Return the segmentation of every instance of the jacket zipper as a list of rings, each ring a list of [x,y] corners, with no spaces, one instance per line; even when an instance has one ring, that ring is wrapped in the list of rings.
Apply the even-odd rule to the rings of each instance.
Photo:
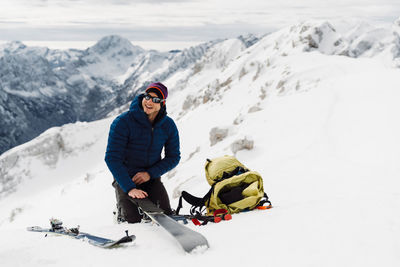
[[[149,159],[150,151],[153,141],[154,131],[154,127],[151,127],[151,137],[150,144],[147,150],[147,162],[146,166],[149,166]]]

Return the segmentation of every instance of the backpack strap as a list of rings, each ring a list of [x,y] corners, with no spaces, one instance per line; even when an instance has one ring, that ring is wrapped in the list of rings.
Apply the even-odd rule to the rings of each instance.
[[[216,183],[214,183],[211,187],[210,189],[202,199],[203,203],[205,204],[203,204],[206,208],[209,204],[210,199],[215,187]]]
[[[269,200],[268,196],[264,191],[264,195],[263,197],[259,203],[256,207],[258,209],[268,209],[272,208],[272,204]],[[266,206],[263,205],[266,203],[268,203],[268,205]]]
[[[204,212],[205,204],[204,197],[202,198],[196,197],[192,195],[185,191],[182,191],[181,196],[180,195],[178,206],[176,210],[176,214],[179,215],[179,212],[182,207],[183,207],[182,203],[182,199],[183,199],[187,202],[192,205],[190,212],[193,215],[198,214],[202,214],[203,210]]]

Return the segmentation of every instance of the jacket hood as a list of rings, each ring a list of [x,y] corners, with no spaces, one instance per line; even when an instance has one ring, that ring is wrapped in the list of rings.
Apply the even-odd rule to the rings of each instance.
[[[150,123],[150,122],[142,107],[142,101],[144,97],[144,94],[139,94],[141,95],[136,96],[133,101],[132,101],[130,106],[129,111],[133,115],[136,120],[144,124]],[[159,124],[161,124],[165,119],[167,114],[166,109],[166,105],[163,105],[159,111],[159,112],[154,122],[154,125]]]

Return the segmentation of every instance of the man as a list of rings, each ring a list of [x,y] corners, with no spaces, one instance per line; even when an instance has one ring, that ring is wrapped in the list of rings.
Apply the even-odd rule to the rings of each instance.
[[[161,83],[157,82],[149,85],[143,94],[136,97],[131,104],[129,110],[116,118],[113,122],[110,129],[105,160],[114,178],[113,186],[115,186],[119,219],[131,223],[141,222],[141,217],[136,206],[128,198],[148,198],[168,214],[172,213],[167,192],[160,179],[162,175],[175,167],[180,160],[180,150],[178,130],[173,120],[167,116],[166,107],[166,99],[168,95],[168,88]],[[163,158],[160,156],[164,147],[165,154]]]

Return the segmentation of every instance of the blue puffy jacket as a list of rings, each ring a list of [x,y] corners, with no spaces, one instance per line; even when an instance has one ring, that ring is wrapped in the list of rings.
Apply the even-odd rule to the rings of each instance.
[[[180,162],[180,152],[179,135],[178,130],[173,120],[167,116],[165,105],[160,109],[153,126],[143,110],[142,105],[143,94],[136,97],[132,102],[128,111],[118,116],[113,122],[110,129],[105,159],[106,163],[112,174],[122,189],[127,193],[137,185],[131,179],[137,172],[146,171],[149,173],[152,179],[161,177],[165,173],[174,168]],[[161,159],[161,153],[165,146],[165,156]]]

